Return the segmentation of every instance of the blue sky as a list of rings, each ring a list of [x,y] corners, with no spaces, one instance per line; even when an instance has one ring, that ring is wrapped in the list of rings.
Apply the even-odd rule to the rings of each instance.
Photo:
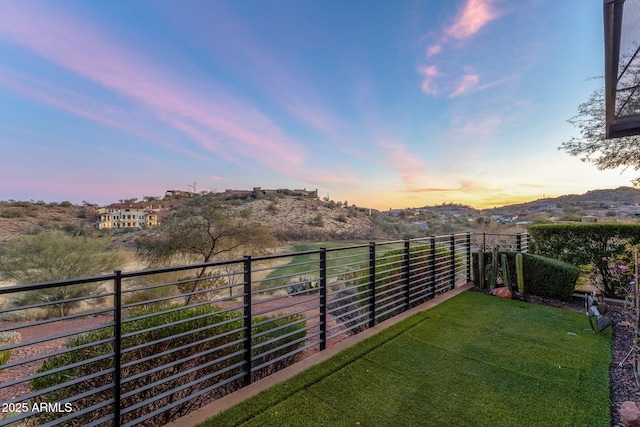
[[[0,5],[0,199],[109,203],[126,198],[163,195],[167,189],[185,189],[195,183],[198,190],[250,189],[254,187],[319,189],[320,196],[383,210],[453,202],[485,207],[629,184],[634,171],[601,171],[556,148],[578,132],[566,122],[593,90],[602,84],[603,65],[602,2],[578,0],[334,1],[285,0],[197,1],[37,1],[3,0]]]

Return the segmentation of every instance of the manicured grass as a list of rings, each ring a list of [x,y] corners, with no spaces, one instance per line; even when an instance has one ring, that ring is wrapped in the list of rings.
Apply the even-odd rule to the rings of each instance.
[[[473,292],[466,292],[429,310],[407,319],[280,384],[273,387],[205,422],[201,426],[354,426],[413,426],[418,425],[453,426],[610,426],[609,366],[611,362],[610,329],[599,335],[592,334],[584,314],[516,301],[509,301]]]
[[[272,279],[295,274],[314,276],[312,272],[317,270],[319,257],[317,254],[299,254],[294,256],[288,264],[277,268],[270,272],[266,279]],[[368,248],[358,248],[356,249],[347,249],[340,251],[339,255],[340,259],[332,259],[330,254],[328,258],[328,264],[329,268],[338,268],[345,263],[355,263],[359,262],[364,263],[368,262]],[[318,250],[323,247],[328,249],[359,245],[367,242],[330,242],[299,244],[292,247],[294,252],[302,252]],[[306,264],[311,261],[317,261],[313,264]],[[348,256],[351,258],[343,258]]]

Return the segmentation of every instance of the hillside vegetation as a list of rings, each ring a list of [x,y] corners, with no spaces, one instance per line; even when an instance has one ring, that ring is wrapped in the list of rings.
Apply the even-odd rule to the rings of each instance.
[[[190,198],[154,201],[153,206],[162,205],[161,218],[210,202],[227,204],[251,221],[261,223],[280,242],[347,240],[376,240],[408,238],[472,231],[510,233],[523,230],[516,227],[516,222],[580,221],[583,215],[596,215],[599,222],[638,221],[635,217],[621,216],[615,207],[640,203],[640,190],[629,186],[615,189],[590,191],[584,194],[540,199],[531,202],[481,210],[460,204],[446,203],[439,205],[384,212],[340,202],[284,194],[241,200],[221,200],[211,193]],[[22,236],[50,230],[60,230],[69,234],[86,236],[110,234],[114,245],[132,251],[135,238],[149,230],[131,230],[101,231],[96,228],[97,205],[86,202],[76,205],[66,201],[55,203],[10,200],[0,202],[0,243],[18,239]]]

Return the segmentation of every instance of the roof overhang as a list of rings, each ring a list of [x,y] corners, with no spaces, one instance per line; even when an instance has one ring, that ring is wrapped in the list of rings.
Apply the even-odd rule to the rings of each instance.
[[[605,135],[606,139],[636,135],[640,135],[640,38],[638,17],[627,18],[624,13],[625,0],[604,0],[603,7],[604,26],[605,82]],[[630,0],[631,2],[640,3],[638,0]]]

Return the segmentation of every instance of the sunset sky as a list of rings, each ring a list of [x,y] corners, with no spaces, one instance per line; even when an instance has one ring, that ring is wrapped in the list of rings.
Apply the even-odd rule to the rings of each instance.
[[[592,91],[603,84],[602,0],[392,0],[383,1],[255,0],[41,1],[1,0],[0,11],[0,199],[88,202],[106,204],[126,198],[163,195],[169,189],[213,190],[262,188],[318,189],[320,196],[383,210],[453,202],[486,207],[624,185],[637,176],[634,171],[601,171],[556,148],[578,132],[567,121]]]

